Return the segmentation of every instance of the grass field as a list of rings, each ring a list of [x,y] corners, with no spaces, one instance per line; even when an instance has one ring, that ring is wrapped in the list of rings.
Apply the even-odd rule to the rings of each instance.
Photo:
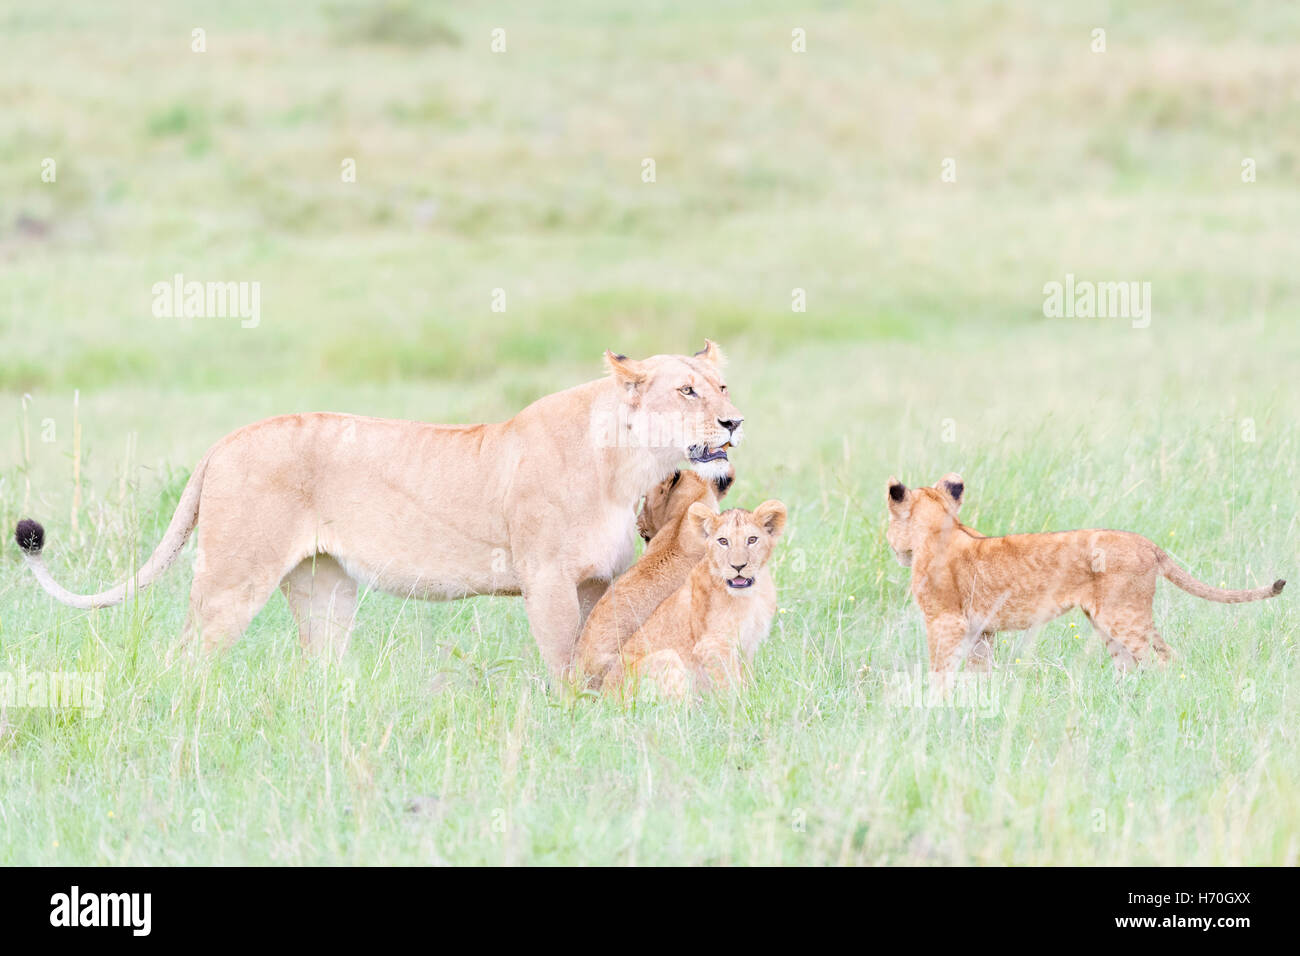
[[[1244,607],[1207,604],[1162,583],[1155,610],[1175,663],[1119,679],[1080,614],[998,642],[996,678],[976,706],[915,706],[897,688],[926,665],[922,623],[883,537],[886,478],[926,484],[955,469],[967,479],[966,521],[987,533],[1105,526],[1146,533],[1204,581],[1240,588],[1300,576],[1300,270],[1300,8],[1272,3],[948,3],[586,2],[475,7],[400,2],[20,5],[0,3],[0,389],[11,412],[0,447],[0,525],[41,518],[53,573],[74,590],[117,583],[157,544],[194,461],[226,431],[273,413],[321,409],[447,422],[501,420],[538,396],[597,376],[606,346],[635,355],[696,350],[707,334],[729,350],[731,391],[747,420],[733,503],[785,500],[791,520],[775,569],[782,607],[748,692],[737,700],[619,707],[551,694],[519,601],[491,598],[434,606],[366,594],[349,656],[335,665],[302,661],[288,608],[277,595],[233,652],[204,669],[163,664],[186,610],[192,548],[161,582],[126,607],[87,613],[58,606],[37,588],[11,541],[0,549],[0,673],[103,675],[103,709],[0,709],[0,863],[779,864],[1296,864],[1300,859],[1300,711],[1295,594]],[[152,287],[180,272],[188,279],[261,283],[261,319],[154,317]],[[1044,285],[1066,279],[1150,282],[1150,319],[1045,317]]]

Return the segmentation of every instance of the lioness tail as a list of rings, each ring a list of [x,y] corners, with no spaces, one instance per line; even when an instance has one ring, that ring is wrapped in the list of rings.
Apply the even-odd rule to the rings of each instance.
[[[1221,603],[1245,603],[1273,597],[1281,593],[1285,585],[1285,580],[1280,579],[1269,585],[1252,589],[1223,589],[1203,583],[1176,564],[1172,558],[1161,549],[1157,549],[1159,553],[1157,566],[1160,573],[1178,587],[1195,596],[1208,600]]]
[[[202,482],[208,459],[206,454],[189,478],[172,519],[159,545],[133,578],[109,590],[91,595],[81,595],[69,591],[54,580],[42,559],[45,529],[33,519],[21,519],[16,527],[15,538],[37,580],[45,591],[65,605],[80,609],[106,608],[122,603],[138,590],[150,585],[170,567],[183,547],[197,522]]]

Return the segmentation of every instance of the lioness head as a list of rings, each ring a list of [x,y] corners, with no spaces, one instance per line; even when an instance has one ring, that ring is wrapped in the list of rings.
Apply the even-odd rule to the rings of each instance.
[[[719,346],[706,339],[705,348],[693,355],[658,355],[639,361],[607,351],[605,357],[611,373],[622,389],[627,421],[620,423],[618,441],[659,450],[672,460],[689,459],[695,471],[705,478],[724,477],[728,472],[728,448],[741,442],[743,415],[731,402],[723,373],[724,359]]]
[[[889,521],[886,533],[887,540],[897,559],[903,566],[911,566],[917,535],[927,535],[956,519],[964,492],[964,482],[959,474],[949,473],[932,487],[909,489],[892,476],[889,480],[887,494]]]
[[[728,593],[748,594],[758,574],[769,560],[774,544],[784,530],[787,516],[786,507],[779,500],[767,500],[751,512],[741,509],[731,509],[718,515],[702,504],[694,504],[689,509],[688,520],[697,532],[709,542],[703,561],[707,562],[710,572],[725,583]]]
[[[677,522],[692,504],[700,501],[715,510],[719,500],[725,496],[734,480],[734,468],[728,461],[726,475],[710,479],[703,478],[691,471],[683,472],[679,470],[649,491],[637,520],[638,532],[647,543],[663,528]]]

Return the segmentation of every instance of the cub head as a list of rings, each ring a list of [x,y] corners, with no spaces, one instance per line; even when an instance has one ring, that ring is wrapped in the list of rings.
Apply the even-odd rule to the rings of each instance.
[[[774,545],[784,530],[787,516],[786,507],[779,501],[769,499],[752,511],[733,509],[717,514],[700,503],[690,506],[687,518],[694,531],[706,540],[705,561],[710,573],[725,584],[728,594],[749,594],[758,574],[768,562]]]
[[[743,415],[731,402],[723,373],[724,357],[718,345],[706,339],[705,348],[692,355],[658,355],[639,361],[607,351],[605,357],[610,373],[620,387],[627,420],[620,422],[619,441],[660,451],[669,463],[687,458],[696,472],[706,478],[720,478],[728,474],[728,447],[741,443]]]
[[[700,502],[716,512],[719,500],[724,497],[734,481],[735,472],[731,462],[726,462],[726,475],[706,480],[692,471],[677,471],[648,492],[637,520],[637,529],[644,541],[648,542],[663,528],[675,525],[693,503]]]
[[[955,524],[964,493],[964,482],[959,474],[949,473],[932,487],[909,489],[895,478],[890,477],[887,489],[887,500],[889,521],[886,533],[887,540],[897,559],[904,567],[911,565],[918,536],[927,536]]]

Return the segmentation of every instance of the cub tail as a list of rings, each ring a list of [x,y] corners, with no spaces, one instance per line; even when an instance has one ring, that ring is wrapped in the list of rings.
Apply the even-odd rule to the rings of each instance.
[[[1167,579],[1186,592],[1203,599],[1220,603],[1243,603],[1261,600],[1279,595],[1286,584],[1286,580],[1278,579],[1270,585],[1252,589],[1224,589],[1205,584],[1180,567],[1163,549],[1158,549],[1157,569]]]

